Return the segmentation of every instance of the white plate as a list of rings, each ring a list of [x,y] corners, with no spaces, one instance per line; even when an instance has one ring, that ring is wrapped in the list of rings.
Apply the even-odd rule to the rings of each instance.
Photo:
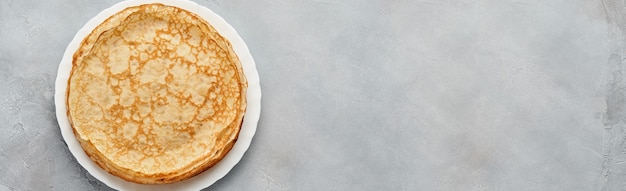
[[[86,23],[84,27],[80,29],[68,46],[59,67],[55,87],[55,102],[57,119],[63,136],[71,152],[80,164],[93,176],[112,188],[120,190],[198,190],[208,187],[223,177],[238,163],[249,146],[255,133],[260,113],[260,107],[261,93],[258,74],[252,57],[245,43],[235,30],[222,18],[209,9],[190,1],[182,0],[131,0],[119,3],[103,11]],[[72,63],[72,57],[82,40],[97,26],[109,17],[125,8],[150,3],[160,3],[175,6],[189,11],[196,14],[207,21],[223,36],[230,41],[243,66],[243,70],[248,82],[247,99],[247,108],[241,130],[237,141],[232,149],[218,164],[206,171],[190,179],[172,184],[156,185],[148,185],[129,182],[110,174],[95,164],[85,153],[75,137],[67,117],[66,106],[66,89]]]

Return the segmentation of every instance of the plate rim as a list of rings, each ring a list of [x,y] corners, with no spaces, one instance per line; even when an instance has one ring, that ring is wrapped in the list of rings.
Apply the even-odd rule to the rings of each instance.
[[[75,35],[67,47],[58,68],[55,84],[55,92],[54,96],[56,115],[62,136],[70,151],[81,167],[87,170],[89,174],[113,189],[122,190],[199,190],[210,186],[230,172],[241,159],[249,147],[256,130],[260,116],[261,102],[261,94],[260,81],[254,60],[246,44],[236,30],[221,17],[208,8],[188,0],[129,0],[117,3],[103,10],[87,22]],[[242,125],[237,141],[229,153],[219,162],[208,170],[187,180],[168,184],[154,185],[142,184],[126,181],[109,173],[94,163],[86,154],[76,139],[72,128],[69,123],[66,108],[66,91],[74,53],[78,48],[81,41],[97,26],[114,14],[126,8],[150,3],[159,3],[184,9],[197,15],[208,22],[224,37],[229,40],[242,65],[243,71],[248,83],[247,96],[247,106]]]

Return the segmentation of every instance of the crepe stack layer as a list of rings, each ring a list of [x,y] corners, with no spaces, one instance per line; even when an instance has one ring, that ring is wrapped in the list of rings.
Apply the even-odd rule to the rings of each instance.
[[[129,181],[146,184],[165,184],[188,179],[215,165],[230,151],[237,139],[246,108],[246,92],[247,84],[240,62],[229,41],[220,35],[209,23],[190,12],[176,7],[159,4],[147,4],[128,8],[115,14],[96,27],[83,41],[73,56],[73,63],[67,91],[67,113],[77,139],[88,156],[97,164],[110,173]]]

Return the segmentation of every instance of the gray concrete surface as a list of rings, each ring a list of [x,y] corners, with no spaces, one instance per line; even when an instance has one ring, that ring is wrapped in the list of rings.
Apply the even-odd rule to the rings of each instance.
[[[263,94],[261,119],[252,145],[240,163],[224,178],[212,186],[208,190],[506,190],[626,190],[626,82],[624,71],[626,56],[626,6],[623,0],[440,0],[347,1],[315,0],[284,1],[280,0],[244,1],[240,0],[198,1],[218,13],[234,26],[247,43],[257,63]],[[53,93],[57,67],[65,48],[79,28],[100,11],[112,5],[116,1],[26,0],[0,0],[0,190],[109,190],[82,169],[69,152],[60,134],[54,112]]]

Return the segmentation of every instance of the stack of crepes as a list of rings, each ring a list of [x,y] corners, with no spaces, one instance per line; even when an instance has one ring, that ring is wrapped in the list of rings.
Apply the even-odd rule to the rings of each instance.
[[[73,56],[73,64],[67,90],[67,113],[75,135],[85,152],[98,165],[110,173],[129,181],[146,184],[165,184],[188,179],[212,167],[230,151],[237,139],[246,108],[246,95],[247,83],[240,62],[229,41],[223,37],[206,21],[191,12],[176,7],[159,4],[148,4],[129,8],[113,15],[94,29],[81,43],[80,47]]]

